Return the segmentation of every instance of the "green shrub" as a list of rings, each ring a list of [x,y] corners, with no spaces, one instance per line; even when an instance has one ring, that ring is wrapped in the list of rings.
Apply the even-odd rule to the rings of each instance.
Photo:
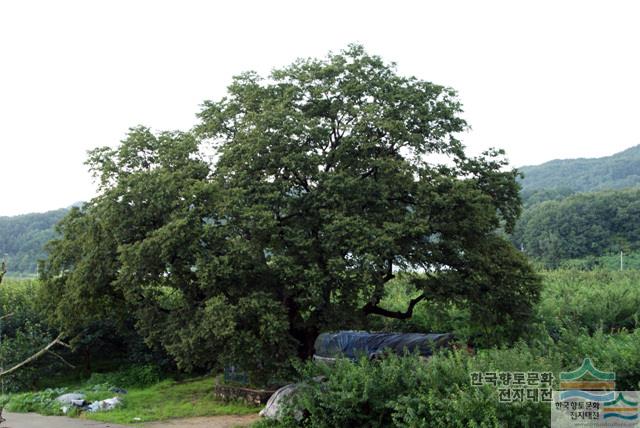
[[[640,315],[640,271],[626,271],[620,272],[601,270],[587,272],[574,270],[566,271],[548,271],[543,274],[544,286],[538,308],[539,316],[551,333],[557,335],[560,330],[567,329],[583,328],[592,333],[599,329],[609,332],[625,329],[636,329]]]
[[[7,411],[24,413],[27,412],[34,412],[46,415],[62,415],[61,406],[55,399],[57,397],[68,392],[65,388],[54,388],[36,392],[22,393],[2,396],[0,401]]]
[[[36,298],[40,288],[39,283],[34,280],[5,278],[0,289],[0,316],[8,316],[0,322],[0,366],[7,369],[31,356],[52,341],[56,334],[47,323]],[[12,392],[34,388],[39,379],[52,375],[63,370],[63,363],[51,354],[47,354],[36,361],[7,376],[3,380],[4,391]],[[68,350],[58,347],[54,350],[68,359]]]
[[[108,385],[121,388],[144,387],[158,383],[162,378],[162,374],[159,368],[153,365],[136,365],[127,367],[115,372],[105,373],[93,373],[86,383],[87,385],[92,386]]]
[[[616,334],[607,334],[600,329],[592,335],[576,330],[565,330],[557,344],[557,352],[562,356],[564,368],[577,368],[587,356],[591,358],[595,366],[601,370],[616,372],[616,389],[621,390],[637,390],[640,386],[640,330],[635,330],[631,332],[623,331]]]
[[[463,352],[445,352],[437,354],[427,362],[416,356],[398,357],[392,355],[378,362],[372,362],[364,359],[354,363],[344,360],[331,367],[322,365],[306,365],[302,371],[305,380],[321,374],[327,378],[324,382],[309,381],[286,409],[281,426],[297,426],[295,419],[295,409],[304,408],[306,417],[303,425],[317,427],[352,426],[377,427],[393,426],[408,427],[433,426],[486,427],[505,426],[541,427],[549,425],[550,409],[549,403],[499,403],[497,389],[491,386],[475,387],[470,384],[470,373],[475,372],[498,371],[550,371],[557,374],[560,369],[560,359],[557,355],[530,348],[521,343],[510,349],[480,351],[475,358]]]

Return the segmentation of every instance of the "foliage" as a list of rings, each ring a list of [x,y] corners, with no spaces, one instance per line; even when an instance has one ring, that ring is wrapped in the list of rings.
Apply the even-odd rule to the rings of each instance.
[[[371,315],[409,319],[415,303],[395,312],[379,305],[396,270],[424,271],[411,279],[421,299],[468,307],[472,322],[489,329],[501,326],[494,338],[513,340],[519,336],[538,296],[539,282],[525,258],[516,252],[498,230],[511,230],[521,209],[515,170],[509,170],[501,152],[494,149],[478,157],[468,157],[455,135],[467,128],[454,90],[396,73],[395,67],[353,45],[346,50],[323,59],[300,60],[263,78],[252,72],[235,77],[224,99],[205,102],[196,131],[155,134],[144,128],[133,129],[119,147],[94,149],[87,161],[99,182],[99,195],[80,209],[73,210],[59,226],[61,237],[48,247],[51,255],[41,270],[52,320],[66,332],[97,321],[132,322],[149,345],[167,352],[183,370],[209,370],[229,363],[251,372],[254,382],[268,382],[269,375],[287,367],[290,356],[309,357],[316,334],[325,329],[362,327]],[[209,161],[212,146],[217,162]]]
[[[38,261],[47,257],[43,247],[51,239],[55,238],[54,225],[67,214],[68,209],[60,209],[53,211],[7,217],[0,217],[0,260],[6,255],[8,266],[8,275],[15,276],[28,274],[35,275]]]
[[[596,256],[587,256],[582,258],[565,260],[561,261],[560,264],[559,269],[564,270],[601,270],[620,271],[620,253],[613,254]],[[640,270],[640,251],[632,251],[630,252],[623,252],[622,258],[623,264],[623,270],[627,270],[631,271]]]
[[[563,332],[562,339],[557,342],[557,351],[562,357],[564,367],[578,367],[586,356],[590,357],[598,369],[616,372],[616,387],[618,391],[637,390],[640,386],[640,330],[626,331],[621,331],[614,334],[606,333],[602,330],[598,330],[592,334],[587,334],[579,328],[573,328]]]
[[[8,316],[0,322],[0,367],[7,369],[29,357],[53,340],[55,336],[54,332],[42,314],[38,300],[33,297],[38,294],[40,286],[36,281],[5,278],[0,289],[0,316]],[[1,383],[4,391],[14,391],[29,388],[33,388],[41,377],[51,375],[62,369],[63,365],[60,360],[49,354],[38,360],[3,378]],[[57,351],[66,356],[67,352],[63,349]]]
[[[577,193],[574,191],[565,187],[558,188],[546,189],[546,188],[535,190],[521,190],[521,196],[523,200],[523,205],[525,209],[540,203],[551,200],[560,200]]]
[[[109,371],[121,381],[127,379],[127,385],[139,385],[157,382],[160,375],[160,369],[167,369],[166,365],[157,365],[163,359],[149,352],[141,343],[138,335],[126,337],[106,321],[91,325],[89,330],[82,332],[82,337],[71,340],[76,349],[72,350],[57,345],[51,352],[2,379],[2,386],[6,392],[23,391],[66,384],[70,381],[86,378],[93,372],[96,379],[102,375],[97,372]],[[0,367],[7,369],[29,357],[51,342],[59,334],[50,323],[43,309],[42,294],[46,295],[41,284],[34,280],[5,278],[0,289],[0,316],[12,314],[0,322]],[[60,357],[76,367],[71,369]],[[114,368],[125,367],[114,373]]]
[[[622,251],[627,252],[640,248],[640,228],[638,222],[640,215],[640,188],[626,190],[576,194],[560,200],[547,201],[533,206],[525,210],[512,235],[513,242],[519,248],[524,248],[526,254],[540,260],[550,267],[557,267],[562,260],[582,258],[590,256],[599,256]]]
[[[267,426],[301,426],[294,416],[302,409],[305,416],[302,426],[366,426],[371,427],[384,426],[417,427],[423,426],[482,427],[516,426],[521,427],[549,427],[549,403],[518,402],[514,403],[500,403],[496,388],[491,386],[473,387],[469,379],[472,372],[521,371],[552,372],[557,380],[560,372],[572,370],[579,366],[585,357],[590,357],[598,369],[616,372],[616,384],[619,390],[636,390],[640,380],[640,330],[605,333],[600,329],[591,334],[580,328],[562,330],[558,341],[551,341],[548,337],[533,341],[528,345],[521,341],[511,348],[478,349],[477,354],[472,356],[463,351],[438,353],[426,362],[414,356],[398,357],[391,355],[381,361],[361,360],[354,364],[346,360],[340,361],[334,366],[308,364],[301,369],[301,378],[306,382],[300,391],[286,407],[284,419],[279,423],[264,424]],[[318,375],[324,376],[327,380],[318,382]]]
[[[437,301],[423,300],[416,305],[412,317],[404,320],[378,316],[372,317],[367,327],[370,331],[385,331],[392,332],[396,331],[407,332],[454,332],[458,337],[467,338],[478,332],[472,330],[469,309],[452,303],[445,303]],[[380,304],[390,310],[401,310],[407,307],[410,300],[420,294],[407,276],[401,274],[388,283],[385,295]]]
[[[540,303],[538,307],[539,318],[544,322],[546,329],[557,336],[561,330],[580,328],[591,334],[600,329],[608,333],[615,332],[624,329],[635,329],[640,319],[640,290],[638,286],[640,279],[640,271],[628,271],[620,272],[604,270],[586,271],[566,270],[564,271],[548,271],[543,274],[544,285]]]
[[[604,269],[586,271],[570,270],[541,271],[543,286],[539,302],[535,308],[535,314],[527,326],[526,333],[523,337],[532,344],[553,340],[558,343],[572,343],[578,337],[586,343],[592,343],[592,339],[601,331],[604,336],[613,335],[611,340],[624,342],[627,334],[634,332],[639,325],[640,315],[640,289],[636,286],[640,281],[640,272],[635,270],[621,272]],[[490,333],[485,332],[471,321],[470,311],[454,304],[442,305],[437,302],[427,300],[416,305],[412,319],[400,320],[379,318],[372,321],[368,326],[371,330],[417,332],[452,332],[463,341],[470,339],[476,347],[485,347],[492,344]],[[416,292],[412,284],[401,276],[390,283],[382,303],[390,309],[405,307]],[[570,347],[565,347],[561,354],[570,355],[563,359],[570,365],[577,359],[584,358],[585,353],[578,355],[570,352]]]
[[[538,427],[548,425],[549,417],[549,405],[545,403],[532,403],[528,402],[508,404],[498,402],[497,389],[488,386],[477,388],[470,385],[470,374],[475,371],[525,371],[532,370],[557,372],[560,366],[557,357],[542,355],[541,351],[520,344],[512,349],[482,351],[474,358],[464,352],[438,354],[426,362],[416,356],[398,357],[392,355],[380,361],[373,362],[363,359],[354,364],[346,360],[338,362],[335,366],[307,365],[302,371],[304,379],[309,379],[313,376],[324,375],[327,381],[320,382],[308,381],[288,406],[282,426],[299,426],[294,417],[296,408],[303,408],[306,416],[302,426],[326,427],[339,426],[360,426],[373,427],[396,426],[404,427],[443,426],[463,427],[472,426],[523,426]]]
[[[134,387],[141,388],[155,384],[161,381],[162,374],[156,365],[134,365],[114,372],[103,373],[93,372],[86,382],[87,386],[96,385],[108,385],[120,388],[127,388]]]
[[[636,287],[640,273],[636,271],[614,272],[606,270],[584,271],[542,271],[543,289],[526,343],[520,341],[510,348],[476,349],[476,356],[462,352],[441,352],[427,362],[412,356],[405,358],[390,357],[380,362],[360,361],[356,364],[341,361],[335,368],[306,364],[301,366],[299,378],[309,383],[299,399],[308,411],[307,426],[516,426],[543,427],[549,424],[549,406],[529,403],[501,404],[492,387],[471,388],[469,374],[475,371],[551,371],[557,376],[559,372],[576,369],[585,357],[590,357],[599,369],[616,372],[618,388],[633,390],[640,386],[640,331],[636,328],[640,309],[640,291]],[[125,407],[113,412],[94,414],[91,418],[112,422],[129,423],[137,416],[146,421],[171,417],[251,412],[251,407],[232,404],[227,407],[215,401],[211,394],[214,382],[212,377],[185,383],[165,381],[143,389],[132,388],[125,397]],[[463,337],[469,333],[471,312],[466,308],[425,300],[416,305],[413,318],[405,320],[379,318],[376,325],[384,329],[412,331],[454,331]],[[114,373],[95,375],[81,385],[65,388],[64,393],[79,390],[89,393],[92,400],[113,396],[108,387],[146,383],[158,373],[153,367],[139,366]],[[381,304],[390,309],[403,308],[417,291],[410,276],[401,275],[390,282]],[[9,409],[35,410],[46,413],[60,412],[57,406],[47,407],[47,397],[53,393],[12,394]],[[290,412],[282,423],[261,422],[262,426],[299,426]],[[318,375],[324,375],[328,381],[320,383],[309,380]]]
[[[55,398],[67,392],[65,388],[50,388],[41,391],[7,395],[3,395],[0,399],[0,404],[5,410],[13,412],[34,412],[46,415],[58,415],[62,414],[59,403],[56,402]]]
[[[640,249],[637,220],[638,216],[638,185],[640,181],[638,170],[640,163],[640,145],[611,156],[593,159],[555,160],[541,165],[519,168],[525,177],[520,181],[523,188],[521,193],[525,208],[511,239],[518,248],[523,248],[529,256],[543,263],[547,268],[564,267],[574,267],[584,269],[603,267],[618,268],[614,255],[622,251],[626,254]],[[630,268],[636,260],[631,260]]]
[[[42,265],[40,273],[44,285],[38,296],[48,323],[66,334],[75,353],[83,356],[84,367],[87,372],[91,371],[94,360],[104,353],[109,353],[114,360],[120,358],[135,363],[152,363],[161,365],[166,368],[170,367],[165,353],[159,348],[151,349],[145,344],[135,328],[136,321],[123,291],[112,286],[117,268],[115,241],[103,222],[75,206],[56,227],[57,232],[66,239],[53,240],[46,245],[52,255]]]

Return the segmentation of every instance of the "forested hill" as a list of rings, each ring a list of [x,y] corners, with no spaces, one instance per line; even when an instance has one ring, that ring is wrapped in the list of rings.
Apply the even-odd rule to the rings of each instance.
[[[0,259],[6,257],[8,264],[8,275],[36,274],[37,261],[46,257],[43,248],[45,243],[55,236],[54,225],[68,212],[67,208],[52,211],[14,216],[0,216]]]
[[[550,267],[562,265],[565,261],[607,256],[621,252],[628,255],[640,251],[640,145],[607,157],[555,160],[539,165],[519,168],[524,174],[522,195],[525,209],[512,236],[513,243],[519,248],[525,249],[526,254]]]
[[[636,186],[640,184],[640,144],[610,156],[598,158],[588,158],[557,160],[550,161],[536,166],[525,166],[517,169],[524,173],[525,177],[521,182],[525,199],[528,195],[542,190],[546,192],[553,191],[558,191],[566,196],[567,193],[595,191],[627,188]],[[546,197],[545,199],[558,199]]]
[[[640,186],[633,189],[578,193],[562,199],[550,200],[535,204],[524,210],[512,236],[513,243],[519,248],[524,248],[528,255],[551,267],[559,265],[564,260],[601,256],[622,251],[626,254],[640,250]]]

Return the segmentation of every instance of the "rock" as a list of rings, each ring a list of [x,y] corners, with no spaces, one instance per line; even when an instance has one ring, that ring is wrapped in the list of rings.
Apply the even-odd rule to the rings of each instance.
[[[59,403],[66,404],[72,404],[72,401],[77,400],[84,400],[85,396],[84,394],[78,393],[67,393],[69,394],[64,394],[57,397],[56,399]]]
[[[87,411],[91,412],[104,411],[112,410],[113,409],[122,403],[121,399],[118,397],[113,397],[113,398],[97,401],[92,403],[87,407]]]
[[[124,389],[116,387],[113,387],[109,389],[109,391],[118,394],[123,394],[123,395],[128,393],[128,391]]]
[[[265,408],[259,412],[259,415],[266,418],[278,420],[281,416],[283,406],[288,402],[297,391],[304,387],[310,385],[306,382],[299,382],[301,383],[290,384],[282,387],[274,392],[267,402]],[[303,420],[303,410],[305,409],[295,408],[293,414],[294,419],[299,422]],[[313,382],[322,384],[326,380],[326,376],[316,376],[310,380]]]
[[[81,399],[77,400],[71,400],[70,403],[71,404],[74,406],[79,407],[81,408],[85,406],[86,402],[84,399]]]
[[[269,399],[264,409],[259,412],[260,416],[267,418],[274,419],[278,419],[282,410],[283,405],[290,397],[300,386],[300,384],[289,384],[277,390]]]

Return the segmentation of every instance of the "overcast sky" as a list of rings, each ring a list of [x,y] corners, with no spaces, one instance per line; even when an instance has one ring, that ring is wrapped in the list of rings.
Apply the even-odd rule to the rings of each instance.
[[[640,3],[631,1],[503,1],[307,1],[54,1],[1,1],[0,10],[0,216],[53,209],[92,197],[94,186],[84,164],[88,148],[119,143],[130,126],[142,124],[157,130],[190,129],[196,122],[195,114],[203,100],[221,98],[233,74],[252,69],[264,74],[299,57],[322,56],[354,42],[363,43],[369,52],[397,62],[399,72],[457,88],[472,130],[462,139],[473,154],[489,147],[503,147],[515,167],[559,158],[605,156],[640,143]]]

